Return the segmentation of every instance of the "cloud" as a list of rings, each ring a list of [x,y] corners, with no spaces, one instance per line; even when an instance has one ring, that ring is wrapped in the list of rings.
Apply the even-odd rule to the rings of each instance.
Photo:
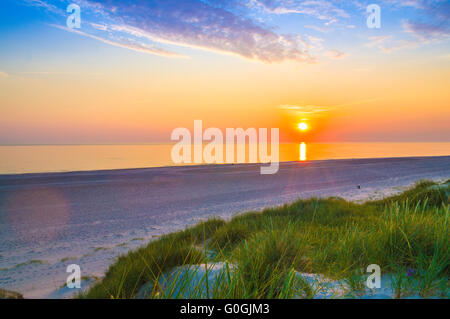
[[[398,7],[409,7],[420,8],[422,7],[421,2],[422,4],[423,0],[384,0],[384,3],[391,6]]]
[[[333,59],[340,59],[344,58],[349,55],[348,54],[343,52],[341,52],[337,50],[329,50],[325,52],[325,56],[326,56]]]
[[[251,0],[254,4],[262,8],[267,12],[274,14],[291,14],[293,13],[307,15],[314,17],[321,20],[328,20],[327,25],[337,22],[339,18],[348,18],[349,14],[344,10],[334,5],[332,1],[319,0],[309,1],[281,0]]]
[[[65,75],[63,76],[70,75],[100,75],[103,73],[95,72],[88,72],[90,73],[82,72],[74,72],[56,71],[29,71],[25,72],[21,72],[20,74],[27,75],[35,75],[52,76],[56,76]]]
[[[365,44],[366,47],[375,47],[385,53],[390,53],[394,51],[406,48],[413,48],[418,46],[418,42],[414,40],[396,40],[391,36],[373,36],[368,38],[371,41]]]
[[[324,39],[318,37],[310,36],[305,37],[307,38],[302,38],[302,45],[309,50],[315,50],[320,51],[323,49],[323,45]]]
[[[326,27],[317,26],[313,25],[305,25],[304,27],[306,28],[315,30],[323,33],[327,33],[331,31],[331,29]]]
[[[6,78],[10,76],[5,72],[1,71],[0,71],[0,78]]]
[[[327,22],[324,23],[326,24],[324,25],[329,26],[337,22],[339,20],[335,19],[332,19]]]
[[[184,1],[182,7],[178,1],[170,0],[144,1],[145,0],[132,1],[132,5],[128,4],[129,1],[111,1],[105,1],[104,9],[122,23],[116,24],[125,32],[132,30],[130,34],[141,36],[153,41],[209,50],[225,53],[238,55],[245,58],[258,60],[266,62],[281,62],[287,60],[292,60],[300,62],[310,62],[314,60],[304,49],[298,36],[278,34],[269,29],[259,26],[249,19],[235,15],[231,12],[198,0],[192,0]],[[116,14],[110,13],[114,7]]]
[[[62,14],[65,12],[56,6],[46,1],[42,0],[23,0],[25,4],[32,6],[39,7],[43,8],[45,11],[61,15]]]
[[[366,44],[366,46],[371,47],[382,44],[392,37],[393,36],[372,36],[370,37],[369,38],[370,42]]]
[[[450,36],[450,2],[445,0],[431,0],[427,1],[421,0],[416,0],[416,7],[421,9],[422,12],[419,19],[411,20],[407,20],[402,24],[405,31],[415,36],[419,40],[423,42],[447,40]]]
[[[86,30],[84,26],[82,31],[76,31],[60,26],[59,28],[98,40],[108,44],[167,57],[182,57],[183,55],[169,50],[157,47],[154,42],[165,45],[186,47],[236,55],[241,57],[270,63],[290,60],[298,62],[311,63],[315,62],[315,58],[309,54],[303,46],[304,41],[299,35],[283,34],[278,34],[270,28],[257,24],[249,18],[237,14],[230,10],[225,9],[228,5],[221,1],[216,2],[204,0],[186,0],[181,4],[176,0],[77,0],[82,10],[82,25],[91,27]],[[51,8],[56,8],[50,1],[38,0],[24,0],[38,7]],[[69,0],[58,0],[68,5]]]
[[[57,25],[52,25],[53,27],[80,35],[88,37],[102,42],[111,45],[132,50],[140,52],[147,53],[160,56],[168,57],[187,58],[186,56],[173,52],[156,47],[150,47],[147,45],[136,42],[132,39],[119,39],[115,41],[90,34],[74,29],[69,28]]]
[[[365,44],[365,46],[370,48],[375,47],[383,51],[385,51],[386,48],[385,43],[393,36],[373,36],[369,37],[369,42]]]
[[[187,54],[183,47],[191,48],[238,56],[243,58],[271,63],[294,61],[302,63],[314,63],[318,60],[310,50],[322,50],[327,44],[310,41],[307,34],[287,34],[278,30],[286,25],[270,26],[265,24],[280,20],[280,15],[298,14],[300,23],[306,28],[325,33],[340,29],[343,33],[355,28],[356,21],[363,21],[362,15],[368,1],[308,0],[126,0],[21,0],[27,4],[35,6],[55,15],[64,22],[67,15],[65,9],[68,4],[73,2],[79,4],[82,9],[82,30],[79,34],[115,46],[165,57],[183,57]],[[386,53],[405,48],[413,48],[423,43],[443,41],[450,37],[450,0],[380,0],[381,9],[396,12],[393,16],[400,23],[403,16],[403,29],[407,34],[396,31],[391,38],[372,38],[366,47],[375,47]],[[332,58],[341,58],[345,56],[330,50],[324,54]],[[395,40],[403,37],[411,40]]]
[[[72,75],[77,73],[69,72],[63,72],[45,71],[31,71],[27,72],[21,72],[21,74],[28,75]]]
[[[426,43],[437,42],[441,42],[450,39],[450,2],[447,0],[384,0],[383,6],[390,6],[393,11],[401,12],[406,6],[410,10],[414,10],[414,14],[409,14],[409,18],[404,18],[402,23],[403,31],[413,36],[409,39],[395,40],[393,36],[388,36],[370,37],[371,42],[365,45],[371,47],[377,47],[385,53],[389,53],[396,50],[407,48],[414,48]],[[396,37],[403,37],[399,33]]]
[[[288,105],[280,105],[279,108],[284,110],[293,111],[306,116],[318,116],[330,111],[333,107],[320,106],[314,105],[292,105],[286,104]]]
[[[437,40],[437,41],[446,39],[450,37],[450,28],[448,23],[431,24],[425,23],[407,21],[403,25],[405,31],[412,34],[419,39],[426,42],[428,41]]]
[[[381,98],[374,98],[358,101],[342,104],[330,106],[310,105],[299,105],[287,104],[279,105],[278,108],[289,111],[294,111],[306,116],[320,116],[325,113],[330,112],[339,108],[352,106],[369,104],[374,102],[381,101]]]
[[[103,31],[107,31],[108,29],[109,28],[105,25],[93,23],[91,23],[91,26],[96,29],[99,30]]]
[[[351,17],[349,13],[346,10],[349,6],[350,10],[354,10],[354,7],[345,2],[336,1],[318,0],[301,1],[299,0],[248,0],[252,5],[253,8],[258,8],[264,12],[273,15],[297,14],[305,16],[307,18],[314,18],[319,20],[314,23],[309,23],[303,26],[306,28],[315,30],[319,32],[326,33],[330,32],[337,28],[341,28],[345,25],[339,21],[343,19],[347,19]],[[345,10],[341,7],[346,7]]]

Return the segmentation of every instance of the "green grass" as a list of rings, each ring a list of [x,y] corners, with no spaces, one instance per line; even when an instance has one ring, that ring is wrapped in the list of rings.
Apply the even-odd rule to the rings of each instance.
[[[138,290],[146,283],[154,283],[150,298],[182,298],[191,281],[180,274],[174,274],[175,280],[183,277],[182,289],[159,286],[161,276],[178,266],[224,261],[226,265],[220,274],[220,278],[212,287],[208,287],[206,296],[200,293],[200,282],[191,282],[199,287],[190,287],[190,296],[201,298],[291,298],[295,295],[311,298],[315,293],[313,287],[297,276],[295,272],[322,274],[330,278],[344,280],[355,293],[363,287],[363,272],[369,264],[379,264],[383,274],[393,274],[392,288],[398,298],[417,293],[425,297],[438,294],[448,296],[449,254],[449,199],[450,181],[440,185],[425,180],[402,193],[385,199],[358,204],[337,198],[321,199],[313,198],[274,208],[239,215],[227,222],[217,219],[212,219],[185,230],[160,237],[146,246],[120,257],[108,270],[103,280],[79,297],[86,298],[134,298]],[[412,269],[415,276],[405,275]]]
[[[157,282],[159,277],[166,271],[176,266],[188,264],[195,264],[200,263],[206,260],[204,252],[194,246],[201,243],[215,233],[217,229],[225,224],[223,220],[211,219],[187,230],[162,236],[157,240],[150,243],[145,247],[138,249],[118,258],[115,264],[110,267],[101,283],[94,286],[87,294],[81,297],[96,298],[132,298],[141,286],[149,281],[153,282]]]

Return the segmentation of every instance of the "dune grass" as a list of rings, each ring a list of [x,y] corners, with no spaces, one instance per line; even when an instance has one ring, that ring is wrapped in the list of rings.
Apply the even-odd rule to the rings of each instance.
[[[426,297],[432,295],[448,296],[449,254],[449,199],[450,181],[440,185],[425,180],[402,193],[385,199],[358,204],[337,198],[300,200],[287,205],[239,215],[227,222],[219,219],[211,219],[185,230],[163,236],[143,247],[120,257],[108,270],[103,280],[79,297],[84,298],[135,298],[138,291],[145,283],[153,283],[149,298],[182,298],[190,283],[184,279],[183,289],[171,289],[177,293],[169,293],[170,287],[160,287],[161,277],[176,266],[190,267],[203,263],[224,262],[225,266],[214,286],[208,287],[207,294],[190,292],[189,297],[208,298],[291,298],[295,296],[314,297],[313,287],[294,274],[298,272],[321,274],[330,278],[343,279],[355,292],[363,287],[362,272],[370,264],[379,264],[383,273],[393,273],[393,289],[398,298],[414,293]]]

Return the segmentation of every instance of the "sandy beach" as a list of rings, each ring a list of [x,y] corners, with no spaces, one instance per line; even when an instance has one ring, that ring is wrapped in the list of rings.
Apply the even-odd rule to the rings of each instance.
[[[83,276],[101,276],[117,256],[162,234],[178,230],[212,216],[227,218],[244,211],[257,210],[293,201],[299,198],[337,196],[356,201],[382,197],[402,190],[420,179],[445,180],[450,178],[450,157],[434,157],[338,160],[281,163],[279,172],[274,175],[260,175],[260,164],[194,166],[83,172],[10,175],[0,175],[0,287],[20,292],[26,297],[59,298],[65,296],[54,292],[66,282],[66,265],[74,263],[80,265]]]

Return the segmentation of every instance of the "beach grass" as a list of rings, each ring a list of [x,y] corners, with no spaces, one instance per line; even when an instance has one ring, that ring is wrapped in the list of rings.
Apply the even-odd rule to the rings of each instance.
[[[298,273],[320,274],[329,278],[343,281],[355,295],[364,288],[366,267],[371,264],[378,264],[384,274],[392,274],[392,289],[398,299],[416,294],[424,297],[433,296],[448,297],[449,253],[449,201],[450,181],[440,184],[429,181],[422,181],[402,193],[381,200],[356,203],[337,198],[320,199],[316,198],[301,200],[283,206],[237,215],[228,222],[218,219],[211,219],[182,231],[162,236],[143,247],[122,256],[110,267],[102,280],[78,298],[136,298],[141,287],[151,284],[146,298],[269,298],[312,298],[316,295],[315,287],[301,277]],[[187,268],[193,273],[201,268],[195,265],[205,264],[208,274],[208,264],[224,264],[218,279],[205,291],[204,286],[209,284],[207,280],[195,280],[194,276],[185,276]],[[170,277],[170,281],[162,286],[161,281]]]

